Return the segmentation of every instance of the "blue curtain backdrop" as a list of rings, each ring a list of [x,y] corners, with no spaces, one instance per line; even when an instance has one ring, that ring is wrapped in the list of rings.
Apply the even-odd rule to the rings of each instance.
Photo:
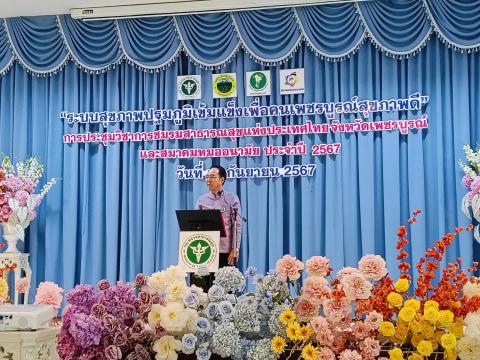
[[[316,163],[316,175],[308,178],[229,180],[225,188],[239,195],[247,222],[244,227],[240,267],[255,266],[262,272],[273,268],[276,260],[287,252],[302,259],[321,254],[330,258],[335,268],[355,264],[361,256],[370,252],[385,256],[393,274],[397,274],[395,255],[396,230],[417,207],[425,212],[411,230],[411,260],[413,265],[431,244],[456,226],[468,224],[459,206],[465,191],[460,185],[461,173],[457,161],[464,158],[462,147],[466,142],[476,146],[480,130],[477,119],[480,108],[480,54],[476,51],[480,41],[471,29],[448,23],[448,2],[433,2],[395,1],[387,13],[385,2],[256,12],[87,23],[76,22],[67,16],[5,19],[0,39],[0,150],[18,161],[35,154],[45,163],[44,181],[52,177],[62,178],[40,205],[38,218],[31,224],[24,247],[31,255],[34,285],[43,280],[53,280],[68,289],[79,283],[96,283],[100,278],[131,280],[137,272],[151,273],[177,262],[178,230],[174,210],[193,208],[196,198],[207,189],[202,181],[178,181],[175,168],[180,164],[190,167],[202,160],[207,167],[213,163],[210,159],[145,161],[138,158],[139,148],[182,148],[281,144],[303,140],[308,144],[342,142],[342,151],[335,157],[294,156],[220,159],[222,165],[236,164],[242,167],[277,166],[298,163]],[[211,73],[236,71],[239,82],[237,105],[248,105],[253,99],[245,96],[244,72],[262,69],[272,70],[272,95],[261,99],[262,104],[343,101],[355,96],[371,99],[405,97],[418,91],[431,98],[423,112],[429,115],[430,129],[410,132],[408,136],[395,132],[246,138],[110,144],[62,144],[62,134],[103,131],[98,125],[70,125],[60,119],[60,111],[94,111],[181,107],[176,98],[176,75],[202,74],[202,99],[208,106],[225,105],[226,101],[211,98]],[[301,123],[308,119],[324,123],[325,117],[310,118],[288,117],[213,119],[185,122],[184,127],[202,128]],[[305,95],[280,96],[278,89],[279,69],[305,67]],[[461,256],[467,265],[479,254],[470,234],[463,234],[448,251],[445,262]],[[109,126],[108,130],[136,131],[179,128],[169,121],[159,125],[132,123]],[[398,113],[370,114],[370,120],[406,119],[422,113]],[[473,7],[460,16],[478,18],[479,2],[458,2]],[[393,17],[404,18],[406,9],[417,15],[409,22],[392,21]],[[354,121],[354,116],[340,116],[342,122]],[[147,49],[144,42],[148,33],[153,38]],[[409,34],[408,42],[401,40],[402,31]]]

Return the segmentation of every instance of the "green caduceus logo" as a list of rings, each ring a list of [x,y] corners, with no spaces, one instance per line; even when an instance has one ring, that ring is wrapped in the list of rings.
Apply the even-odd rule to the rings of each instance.
[[[211,255],[212,250],[210,245],[207,241],[201,240],[196,240],[190,243],[187,250],[187,256],[188,260],[195,264],[202,264],[208,261]]]

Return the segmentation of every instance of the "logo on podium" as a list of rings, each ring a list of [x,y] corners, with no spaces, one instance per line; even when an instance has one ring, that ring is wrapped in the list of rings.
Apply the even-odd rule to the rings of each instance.
[[[204,232],[200,233],[183,233],[180,239],[180,246],[179,263],[188,271],[194,271],[199,267],[204,267],[211,271],[216,271],[218,268],[218,252],[219,254],[218,245],[218,234],[210,234],[210,232]]]

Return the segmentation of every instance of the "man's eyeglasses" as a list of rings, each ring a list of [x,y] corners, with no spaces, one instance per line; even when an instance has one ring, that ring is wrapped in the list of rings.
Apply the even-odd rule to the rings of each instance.
[[[212,179],[220,178],[218,177],[220,176],[215,176],[207,175],[206,177],[205,175],[205,180]]]

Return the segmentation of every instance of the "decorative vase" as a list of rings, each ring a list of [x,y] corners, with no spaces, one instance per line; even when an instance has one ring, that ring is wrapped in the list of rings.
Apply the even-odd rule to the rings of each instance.
[[[6,248],[5,253],[18,253],[20,252],[17,248],[16,246],[19,239],[18,234],[15,228],[15,227],[9,225],[3,224],[3,237],[6,241],[8,245],[7,250]]]

